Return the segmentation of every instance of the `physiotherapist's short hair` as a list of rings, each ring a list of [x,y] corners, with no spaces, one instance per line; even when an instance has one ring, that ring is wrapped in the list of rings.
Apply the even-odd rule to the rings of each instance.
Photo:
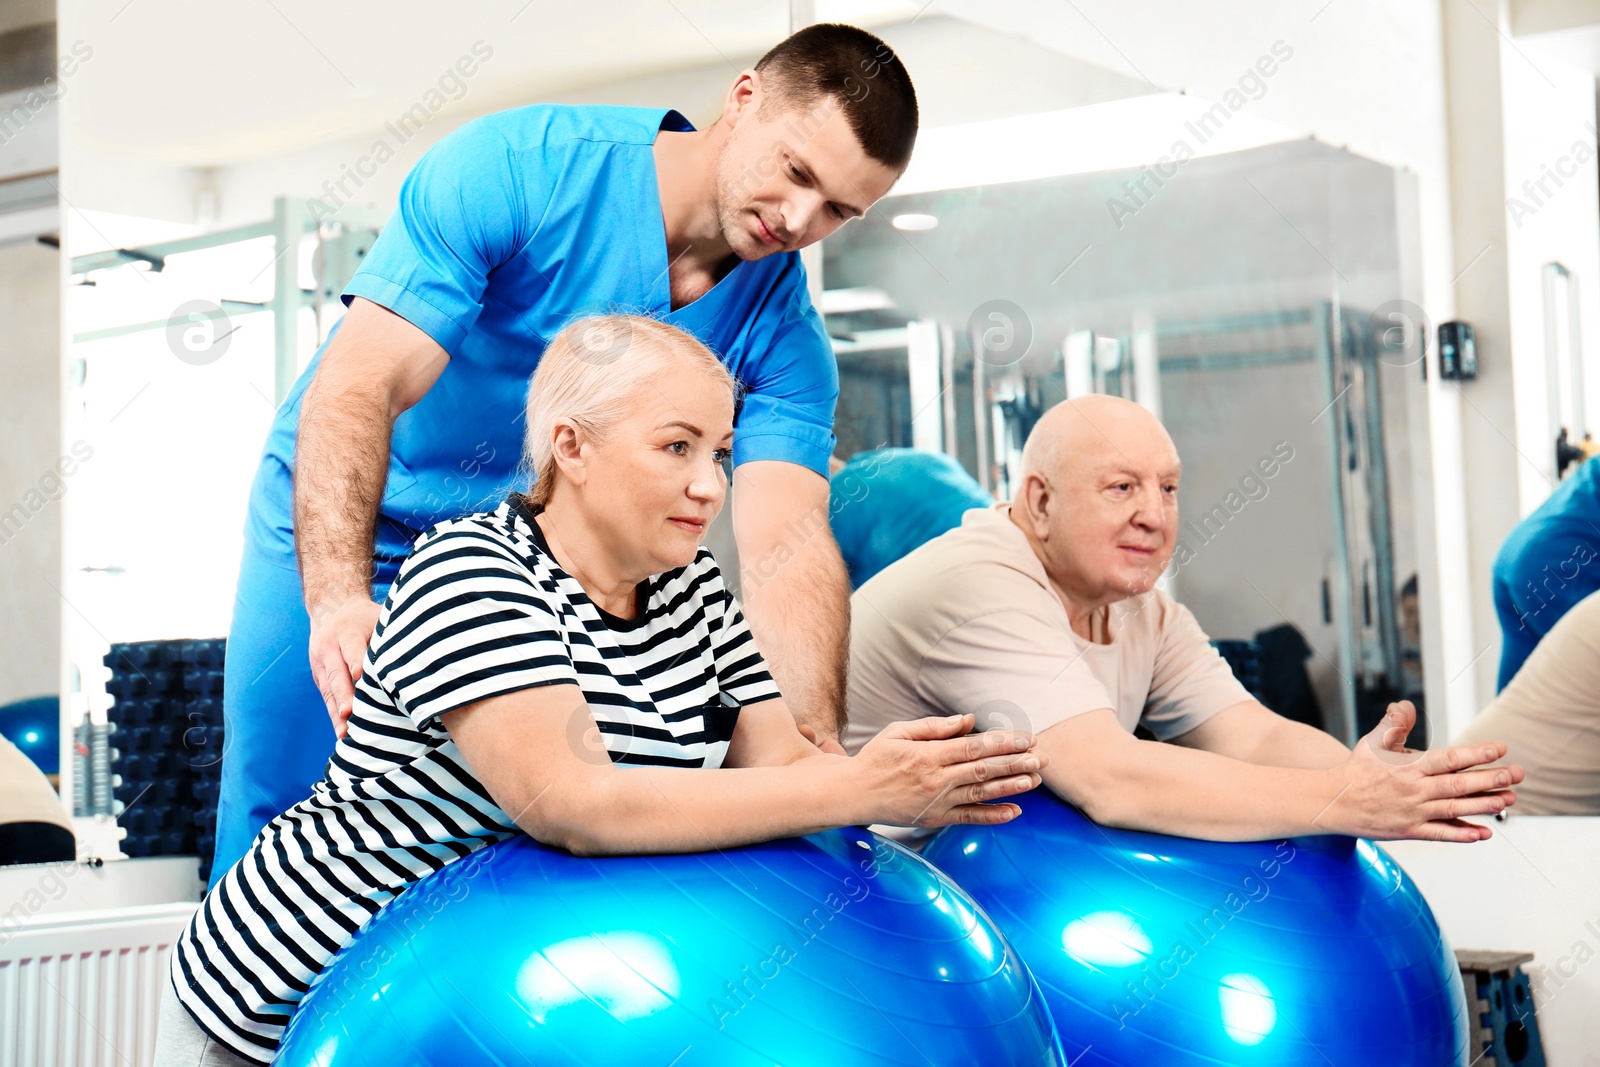
[[[702,371],[735,395],[735,379],[713,352],[690,334],[659,320],[640,315],[610,314],[579,318],[560,329],[544,351],[529,384],[521,471],[529,487],[524,497],[540,508],[550,503],[557,469],[553,451],[553,428],[563,419],[601,440],[626,414],[634,397],[660,374]]]
[[[885,42],[865,30],[843,24],[823,23],[804,28],[773,47],[755,64],[767,95],[761,111],[770,115],[773,110],[807,112],[829,96],[836,100],[865,154],[894,170],[902,170],[910,160],[918,129],[918,109],[913,85],[901,61]]]

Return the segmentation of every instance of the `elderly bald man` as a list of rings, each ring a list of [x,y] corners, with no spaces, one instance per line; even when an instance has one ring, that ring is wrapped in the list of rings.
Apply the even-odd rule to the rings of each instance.
[[[890,722],[936,714],[975,713],[979,729],[1032,730],[1047,761],[1043,782],[1100,824],[1214,840],[1248,840],[1321,833],[1470,842],[1490,837],[1491,831],[1462,817],[1497,813],[1514,803],[1521,767],[1481,768],[1507,753],[1498,741],[1415,754],[1402,746],[1416,715],[1409,701],[1391,705],[1386,719],[1352,751],[1320,730],[1282,718],[1251,698],[1213,648],[1191,613],[1154,585],[1174,551],[1181,463],[1166,429],[1144,409],[1123,399],[1096,395],[1066,401],[1045,413],[1025,444],[1020,490],[1013,501],[966,512],[962,524],[880,571],[853,595],[847,748],[854,752]],[[1133,730],[1142,722],[1157,740],[1139,740]]]

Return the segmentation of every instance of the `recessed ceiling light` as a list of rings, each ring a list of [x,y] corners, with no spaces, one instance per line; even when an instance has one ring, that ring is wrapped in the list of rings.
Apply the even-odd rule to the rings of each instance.
[[[922,231],[931,230],[937,227],[939,223],[937,217],[929,214],[913,213],[895,215],[891,221],[895,228],[904,231]]]

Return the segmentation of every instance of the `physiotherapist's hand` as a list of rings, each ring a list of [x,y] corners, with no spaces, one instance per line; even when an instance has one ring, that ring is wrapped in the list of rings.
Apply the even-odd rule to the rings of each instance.
[[[354,682],[360,675],[366,650],[377,623],[381,606],[369,598],[352,597],[336,605],[328,604],[313,612],[309,646],[309,659],[313,677],[324,700],[337,737],[344,737],[353,703]]]
[[[824,731],[820,733],[810,725],[800,724],[797,729],[805,739],[824,753],[844,756],[848,754],[840,742],[836,734]]]
[[[1353,750],[1344,764],[1331,770],[1337,792],[1315,822],[1335,832],[1383,840],[1413,839],[1472,843],[1493,836],[1488,827],[1465,821],[1464,816],[1497,814],[1516,802],[1511,788],[1525,779],[1521,766],[1482,767],[1506,756],[1506,745],[1494,742],[1418,752],[1403,745],[1415,721],[1415,708],[1408,700],[1391,704],[1385,717]]]
[[[974,717],[968,714],[892,723],[870,741],[852,761],[869,808],[869,821],[902,826],[935,827],[960,823],[993,824],[1005,823],[1021,813],[1015,805],[989,803],[1038,787],[1046,758],[1034,750],[1034,735],[1023,731],[991,731],[973,734]]]

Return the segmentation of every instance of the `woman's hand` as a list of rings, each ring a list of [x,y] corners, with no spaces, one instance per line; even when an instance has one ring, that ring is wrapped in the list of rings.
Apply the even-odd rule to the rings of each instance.
[[[1034,735],[1021,731],[991,731],[971,734],[975,717],[968,714],[946,717],[932,717],[893,723],[866,744],[850,767],[862,791],[864,822],[906,826],[935,827],[961,823],[1004,824],[1021,813],[1017,805],[989,803],[1039,786],[1045,758],[1034,750]]]
[[[511,820],[536,839],[584,855],[702,851],[813,833],[841,826],[881,823],[935,827],[955,823],[1002,823],[1019,814],[1014,805],[986,803],[1037,787],[1044,762],[1027,733],[995,732],[965,736],[973,725],[972,715],[917,720],[891,725],[854,757],[826,753],[804,739],[780,699],[745,706],[722,769],[692,770],[667,767],[619,767],[612,762],[581,691],[576,685],[558,684],[513,691],[443,714],[440,719],[476,777]]]

